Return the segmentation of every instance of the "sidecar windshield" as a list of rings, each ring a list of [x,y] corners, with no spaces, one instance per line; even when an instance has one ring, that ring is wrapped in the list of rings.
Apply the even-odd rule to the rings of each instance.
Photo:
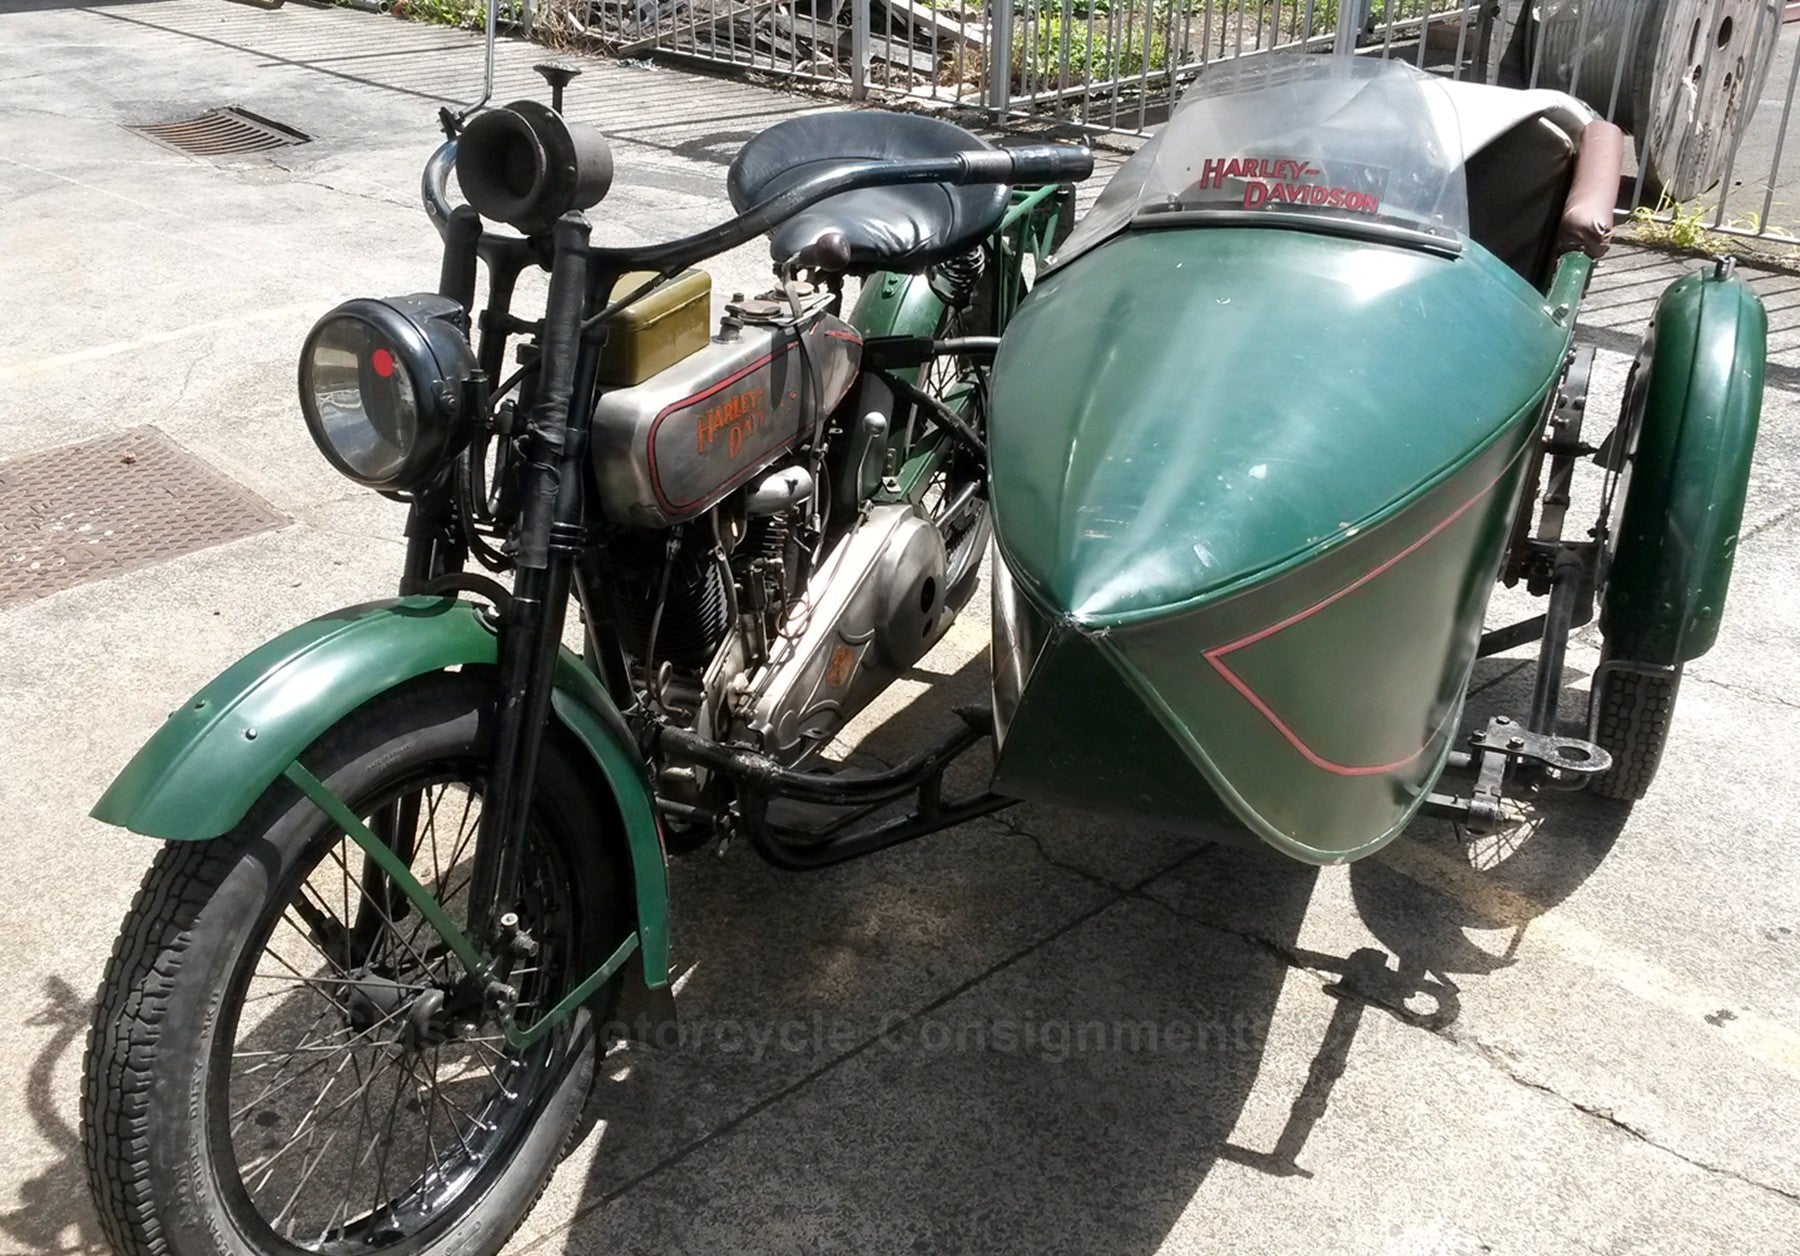
[[[1455,250],[1468,230],[1468,208],[1456,112],[1441,82],[1401,61],[1282,54],[1241,65],[1229,63],[1205,70],[1165,126],[1122,167],[1058,253],[1060,265],[1126,228],[1229,222],[1292,226],[1374,236]]]

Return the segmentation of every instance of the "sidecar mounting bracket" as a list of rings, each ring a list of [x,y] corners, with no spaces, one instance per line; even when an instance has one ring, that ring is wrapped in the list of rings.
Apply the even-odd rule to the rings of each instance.
[[[1505,820],[1504,800],[1506,782],[1515,769],[1531,769],[1533,782],[1554,788],[1578,788],[1590,778],[1610,770],[1612,762],[1609,752],[1589,741],[1534,732],[1509,716],[1497,716],[1468,736],[1473,750],[1452,756],[1451,768],[1475,769],[1476,780],[1470,795],[1428,794],[1425,810],[1456,820],[1478,835],[1494,832]]]

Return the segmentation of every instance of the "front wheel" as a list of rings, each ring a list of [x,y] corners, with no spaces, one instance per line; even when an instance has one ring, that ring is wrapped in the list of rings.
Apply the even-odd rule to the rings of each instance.
[[[231,833],[210,842],[171,843],[158,854],[128,915],[104,977],[84,1067],[83,1126],[89,1179],[107,1236],[119,1252],[183,1256],[311,1252],[439,1256],[497,1252],[535,1202],[579,1121],[599,1052],[595,1028],[608,1009],[592,1004],[525,1050],[509,1046],[476,984],[436,932],[338,827],[280,778]],[[303,756],[307,765],[405,860],[460,928],[466,926],[468,886],[491,738],[492,676],[477,671],[424,677],[349,715]],[[525,1022],[601,963],[626,932],[611,812],[568,745],[552,736],[543,749],[520,879],[519,917],[539,948],[510,971]]]

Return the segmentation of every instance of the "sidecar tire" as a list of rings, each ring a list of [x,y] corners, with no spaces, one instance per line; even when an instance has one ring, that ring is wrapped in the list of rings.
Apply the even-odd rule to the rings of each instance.
[[[255,1208],[239,1177],[209,1156],[219,1132],[210,1113],[231,1094],[218,1075],[221,1031],[234,1038],[244,987],[237,974],[261,954],[264,917],[287,911],[288,892],[324,855],[310,856],[339,830],[280,778],[231,832],[211,841],[168,843],[158,852],[133,902],[102,979],[84,1061],[82,1131],[89,1184],[106,1240],[116,1252],[133,1256],[285,1256],[304,1251],[269,1231],[266,1217],[244,1229]],[[596,1027],[610,1017],[621,980],[617,979],[551,1036],[558,1052],[517,1131],[469,1186],[424,1232],[366,1248],[393,1256],[492,1256],[525,1220],[578,1131],[602,1049]],[[309,767],[353,803],[430,764],[463,761],[485,753],[491,734],[492,677],[473,671],[425,677],[375,700],[329,731],[303,756]],[[617,941],[622,900],[618,864],[592,838],[611,827],[577,754],[553,736],[544,745],[533,806],[573,883],[568,890],[581,923],[572,930],[574,963]]]
[[[1613,767],[1590,783],[1589,789],[1603,798],[1636,802],[1646,795],[1659,767],[1666,746],[1680,682],[1680,668],[1668,673],[1615,670],[1604,671],[1596,682],[1591,700],[1597,713],[1595,742],[1612,755]]]

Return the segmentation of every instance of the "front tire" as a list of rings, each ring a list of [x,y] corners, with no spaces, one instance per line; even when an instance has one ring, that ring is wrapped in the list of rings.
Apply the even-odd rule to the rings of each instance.
[[[168,843],[149,869],[107,966],[87,1047],[82,1125],[91,1187],[107,1237],[120,1253],[201,1256],[307,1252],[466,1256],[497,1251],[530,1211],[578,1124],[601,1048],[595,1037],[619,982],[528,1050],[508,1047],[483,999],[436,933],[323,813],[279,777],[233,831],[213,841]],[[467,877],[491,737],[492,674],[474,670],[426,677],[383,696],[346,718],[303,755],[303,761],[401,854],[461,928],[466,922]],[[543,747],[521,879],[520,916],[540,950],[514,967],[525,1024],[602,961],[627,932],[614,819],[573,747],[553,734]]]

